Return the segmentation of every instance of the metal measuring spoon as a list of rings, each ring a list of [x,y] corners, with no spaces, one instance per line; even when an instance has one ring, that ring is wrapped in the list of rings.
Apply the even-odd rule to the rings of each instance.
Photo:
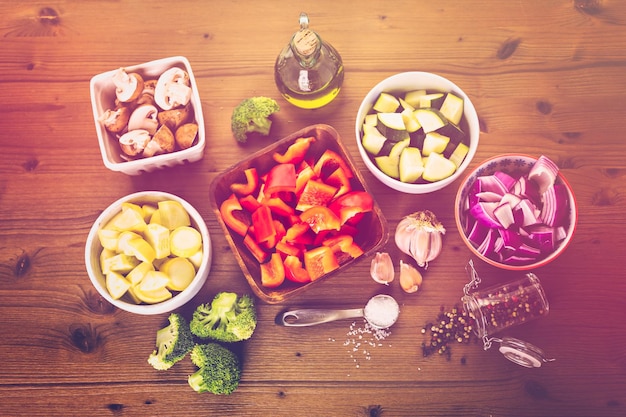
[[[276,322],[281,325],[287,326],[298,327],[310,326],[337,320],[351,318],[364,317],[372,327],[379,329],[384,329],[390,327],[396,322],[399,315],[399,306],[395,299],[388,295],[380,294],[371,298],[364,308],[350,309],[301,309],[284,312],[283,314],[278,316]]]

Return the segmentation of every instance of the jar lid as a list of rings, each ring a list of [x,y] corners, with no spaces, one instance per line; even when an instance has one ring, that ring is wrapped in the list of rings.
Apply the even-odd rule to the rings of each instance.
[[[509,360],[519,365],[530,368],[541,367],[542,363],[554,361],[555,359],[546,357],[545,353],[539,348],[527,342],[515,338],[505,337],[500,341],[499,351]]]

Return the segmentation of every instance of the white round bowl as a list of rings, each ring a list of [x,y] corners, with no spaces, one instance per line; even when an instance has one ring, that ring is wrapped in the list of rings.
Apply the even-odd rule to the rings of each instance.
[[[358,111],[355,124],[355,135],[360,155],[369,171],[381,182],[391,188],[398,191],[411,194],[421,194],[430,193],[441,189],[453,182],[462,175],[463,171],[468,167],[476,152],[479,140],[479,120],[475,109],[469,97],[456,84],[441,76],[426,72],[406,72],[393,75],[383,80],[370,90],[363,100]],[[365,117],[370,111],[381,92],[400,93],[422,89],[444,92],[452,92],[464,99],[464,118],[467,123],[469,139],[469,151],[461,165],[452,176],[432,183],[404,183],[385,174],[378,168],[362,145],[362,127]]]
[[[210,271],[212,256],[210,236],[207,226],[199,212],[185,200],[173,194],[157,191],[145,191],[131,194],[117,200],[104,210],[96,220],[90,230],[86,241],[85,252],[85,264],[91,282],[102,297],[115,306],[123,310],[133,313],[145,315],[152,315],[170,312],[182,306],[192,299],[199,291],[206,281]],[[194,279],[186,289],[176,294],[168,300],[154,304],[135,304],[124,299],[113,299],[106,288],[104,275],[101,270],[99,257],[102,249],[98,235],[98,230],[102,227],[116,214],[121,211],[122,204],[126,202],[139,203],[150,203],[155,204],[165,200],[172,200],[180,202],[189,214],[192,226],[200,232],[203,242],[203,259]]]

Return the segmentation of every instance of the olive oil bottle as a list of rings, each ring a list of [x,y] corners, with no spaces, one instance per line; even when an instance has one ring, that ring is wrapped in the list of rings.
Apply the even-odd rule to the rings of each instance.
[[[313,109],[321,107],[331,102],[338,94],[343,83],[344,71],[342,60],[338,52],[328,43],[323,41],[317,33],[308,28],[309,19],[306,13],[300,13],[300,28],[292,37],[288,45],[281,51],[275,63],[275,81],[279,91],[287,101],[298,107],[306,109]]]

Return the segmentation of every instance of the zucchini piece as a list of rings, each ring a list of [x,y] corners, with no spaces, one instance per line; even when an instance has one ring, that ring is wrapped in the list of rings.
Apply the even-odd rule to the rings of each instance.
[[[395,179],[399,179],[399,158],[393,158],[387,155],[382,156],[374,157],[374,160],[379,169],[385,174]]]
[[[427,181],[434,182],[447,178],[453,174],[456,170],[456,165],[448,159],[437,153],[431,153],[428,157],[428,159],[425,164],[422,178]]]
[[[422,89],[418,90],[411,91],[406,93],[404,97],[404,101],[415,108],[419,108],[420,98],[421,97],[427,94],[426,90]]]
[[[425,137],[426,134],[424,132],[422,128],[421,128],[415,132],[410,133],[410,139],[411,137],[410,146],[422,149]]]
[[[459,143],[449,158],[449,160],[453,162],[457,168],[458,169],[462,163],[469,151],[469,147],[465,144],[463,143]]]
[[[441,128],[445,126],[448,122],[446,118],[438,110],[430,108],[424,109],[420,108],[416,109],[414,113],[418,121],[422,127],[425,133],[432,132]]]
[[[450,122],[442,127],[436,130],[440,134],[450,137],[453,142],[457,143],[465,141],[466,135],[464,131],[456,124]]]
[[[372,113],[367,115],[366,115],[364,119],[364,124],[374,126],[376,126],[378,121],[378,118],[376,113]]]
[[[427,94],[420,97],[420,103],[419,108],[434,108],[439,109],[444,101],[445,97],[444,98],[444,93],[430,93],[432,94]]]
[[[416,116],[415,118],[414,112],[410,109],[406,109],[401,112],[401,113],[406,129],[409,133],[415,132],[421,128],[421,126],[417,120]]]
[[[380,94],[373,107],[374,111],[385,113],[393,113],[399,108],[400,104],[399,100],[393,95],[388,93],[384,92]]]
[[[409,137],[409,133],[407,130],[401,113],[378,113],[378,118],[380,123],[379,128],[382,134],[389,140],[396,142],[403,140]]]
[[[400,155],[399,162],[399,180],[406,183],[415,183],[422,175],[424,168],[420,150],[410,146],[403,149]]]
[[[436,132],[428,132],[425,137],[422,152],[423,156],[428,156],[432,153],[437,153],[442,154],[450,141],[449,137],[442,135]]]
[[[405,101],[404,99],[400,98],[399,97],[399,101],[401,106],[403,110],[407,110],[414,111],[415,109],[415,107]]]
[[[460,123],[464,110],[464,100],[452,93],[447,93],[447,94],[441,106],[440,110],[443,115],[452,123],[457,125]]]
[[[387,139],[375,126],[367,125],[363,125],[363,131],[362,144],[364,149],[370,154],[376,156],[380,153]]]
[[[409,146],[410,142],[410,138],[406,139],[398,142],[390,149],[389,156],[396,159],[399,159],[402,152],[405,148]]]

